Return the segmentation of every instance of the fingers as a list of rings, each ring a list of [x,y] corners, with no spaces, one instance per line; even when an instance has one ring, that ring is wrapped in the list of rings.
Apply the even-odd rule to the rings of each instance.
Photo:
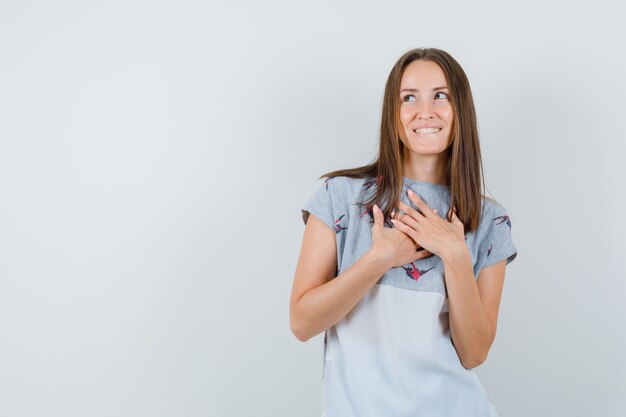
[[[399,201],[398,204],[398,208],[403,211],[408,215],[413,218],[417,220],[421,215],[421,213],[416,210],[412,207],[408,205],[401,201]]]
[[[451,222],[454,222],[459,221],[460,223],[460,220],[457,215],[457,212],[456,207],[453,207],[449,209],[448,213],[450,214]]]
[[[411,207],[401,202],[398,203],[398,208],[405,212],[406,214],[397,213],[393,216],[391,221],[395,224],[402,223],[409,226],[414,229],[417,229],[419,225],[418,220],[419,217],[422,217],[421,214]],[[396,222],[393,221],[396,220]]]
[[[415,260],[420,259],[431,256],[434,254],[425,249],[423,250],[417,251],[416,254]]]
[[[409,198],[416,206],[420,211],[423,216],[428,217],[435,215],[433,211],[417,194],[410,189],[407,189],[407,194]]]
[[[394,227],[403,232],[413,239],[416,243],[418,241],[417,234],[415,229],[406,224],[406,222],[415,222],[412,220],[403,218],[403,220],[401,221],[395,218],[390,220],[393,223]],[[393,217],[397,217],[399,216],[395,216]]]
[[[382,212],[379,207],[375,204],[374,203],[373,207],[374,227],[382,227],[382,225],[384,221],[384,216]]]

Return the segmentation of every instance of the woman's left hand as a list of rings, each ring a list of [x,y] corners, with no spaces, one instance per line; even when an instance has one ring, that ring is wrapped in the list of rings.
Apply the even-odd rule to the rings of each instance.
[[[415,205],[419,211],[401,201],[398,202],[398,208],[407,214],[396,214],[392,215],[393,219],[391,220],[395,227],[408,235],[418,244],[423,248],[436,255],[443,258],[451,251],[466,247],[464,229],[464,225],[456,215],[456,209],[452,209],[452,217],[450,222],[442,218],[434,211],[416,194],[409,190],[407,194],[409,198]]]

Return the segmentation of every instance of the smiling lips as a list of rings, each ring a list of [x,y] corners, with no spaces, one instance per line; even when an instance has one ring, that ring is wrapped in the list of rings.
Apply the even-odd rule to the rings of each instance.
[[[440,128],[419,128],[421,129],[417,129],[413,130],[415,133],[420,134],[432,134],[437,133],[442,129]]]

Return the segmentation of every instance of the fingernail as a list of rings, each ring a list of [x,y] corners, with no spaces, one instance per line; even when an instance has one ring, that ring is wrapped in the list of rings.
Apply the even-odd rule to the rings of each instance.
[[[414,195],[414,193],[411,189],[407,189],[408,194],[410,195]]]

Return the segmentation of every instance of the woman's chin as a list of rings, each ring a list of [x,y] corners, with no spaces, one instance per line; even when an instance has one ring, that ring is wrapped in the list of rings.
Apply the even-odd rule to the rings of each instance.
[[[442,153],[447,149],[446,145],[433,143],[431,144],[426,144],[420,143],[416,144],[411,141],[409,143],[408,149],[414,154],[427,156],[428,155],[437,155]]]

